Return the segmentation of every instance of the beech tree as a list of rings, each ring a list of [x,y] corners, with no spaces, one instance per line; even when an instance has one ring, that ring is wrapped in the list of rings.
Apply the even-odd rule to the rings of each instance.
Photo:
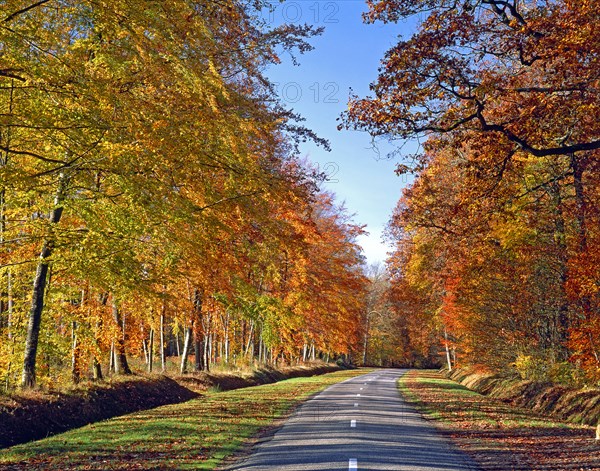
[[[397,250],[390,262],[397,278],[391,291],[402,299],[409,298],[403,290],[427,296],[428,303],[417,303],[408,318],[432,320],[429,329],[437,339],[430,344],[445,347],[450,367],[455,353],[459,362],[476,362],[496,368],[514,366],[533,375],[531,365],[537,365],[540,377],[571,375],[579,364],[592,381],[597,377],[598,355],[597,338],[598,300],[596,287],[600,274],[590,263],[596,256],[588,241],[596,236],[598,199],[593,169],[597,168],[600,130],[598,124],[598,37],[593,32],[600,18],[590,3],[565,0],[544,2],[371,0],[365,20],[392,22],[418,14],[422,20],[415,35],[388,50],[369,98],[351,97],[344,125],[393,139],[424,139],[423,149],[413,162],[400,162],[398,172],[414,171],[419,178],[405,193],[390,223]]]
[[[275,28],[259,18],[260,3],[179,1],[141,6],[130,2],[12,1],[3,2],[0,36],[3,64],[0,73],[0,275],[0,326],[3,341],[1,370],[7,389],[15,383],[15,363],[23,359],[21,385],[28,387],[58,379],[68,358],[70,378],[78,382],[89,370],[97,380],[103,376],[102,365],[107,360],[107,371],[127,373],[140,356],[151,371],[159,332],[162,369],[166,369],[166,352],[177,353],[184,372],[193,349],[197,368],[207,368],[222,356],[243,355],[249,362],[286,355],[289,362],[298,357],[300,337],[309,315],[289,302],[291,289],[310,291],[322,278],[328,282],[328,296],[334,297],[337,276],[346,293],[358,288],[347,306],[340,302],[309,316],[316,323],[338,322],[349,332],[363,279],[354,275],[360,262],[353,224],[336,221],[334,203],[328,203],[329,221],[317,236],[319,198],[319,176],[296,158],[298,142],[309,138],[326,147],[327,143],[300,125],[300,118],[273,99],[273,86],[262,73],[282,52],[301,53],[310,49],[307,40],[320,31],[309,26],[283,25]],[[317,255],[333,242],[342,254],[313,276],[311,283],[293,281],[292,256],[301,253],[315,265]],[[353,348],[354,335],[339,345],[334,337],[321,335],[317,349],[340,354]],[[44,370],[39,375],[36,368],[39,349],[44,352]],[[308,343],[316,345],[316,328]]]

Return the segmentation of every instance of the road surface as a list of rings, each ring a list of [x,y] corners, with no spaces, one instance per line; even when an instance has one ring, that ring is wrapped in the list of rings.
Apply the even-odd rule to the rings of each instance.
[[[347,471],[386,470],[409,471],[461,471],[479,469],[465,455],[455,449],[417,412],[400,398],[396,386],[396,381],[406,370],[379,370],[333,385],[307,402],[269,439],[256,445],[251,454],[227,469],[231,471],[243,470],[268,471]]]

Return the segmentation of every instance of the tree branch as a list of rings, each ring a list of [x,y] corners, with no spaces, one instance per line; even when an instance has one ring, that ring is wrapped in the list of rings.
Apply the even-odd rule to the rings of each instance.
[[[5,22],[9,22],[10,21],[16,17],[26,12],[44,4],[49,2],[51,0],[41,0],[29,6],[15,12],[6,17],[3,21]]]
[[[65,162],[60,160],[48,158],[40,155],[33,152],[27,151],[20,151],[9,148],[10,147],[0,145],[0,150],[9,153],[16,155],[25,155],[30,156],[49,163],[54,163],[59,164],[64,166]]]

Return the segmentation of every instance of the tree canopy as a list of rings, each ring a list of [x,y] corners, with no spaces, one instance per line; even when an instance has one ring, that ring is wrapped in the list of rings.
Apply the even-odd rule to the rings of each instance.
[[[362,231],[319,186],[323,176],[298,157],[297,144],[308,138],[327,148],[328,144],[302,125],[301,119],[277,101],[264,71],[283,51],[295,54],[310,50],[309,39],[320,31],[308,25],[273,26],[260,19],[261,2],[211,2],[180,0],[160,2],[46,0],[37,2],[1,1],[0,36],[0,278],[0,373],[7,388],[19,383],[26,387],[62,381],[66,373],[75,381],[88,375],[102,376],[102,368],[128,373],[127,356],[143,357],[150,370],[153,356],[159,354],[165,369],[165,352],[182,356],[181,371],[187,371],[187,356],[194,350],[197,370],[218,362],[295,359],[311,347],[313,354],[332,357],[353,352],[359,328],[353,321],[361,307],[361,294],[366,282],[359,269],[363,259],[354,238]]]
[[[415,34],[392,47],[385,55],[370,97],[352,96],[342,125],[394,140],[418,139],[422,144],[419,154],[398,164],[398,173],[413,172],[417,177],[399,201],[387,231],[396,248],[388,262],[392,277],[389,295],[407,326],[414,350],[436,348],[449,365],[470,363],[493,369],[517,369],[523,376],[577,382],[598,380],[600,369],[598,237],[600,131],[599,108],[599,13],[594,2],[562,0],[535,1],[457,0],[372,0],[365,20],[395,22],[418,14],[420,22]]]

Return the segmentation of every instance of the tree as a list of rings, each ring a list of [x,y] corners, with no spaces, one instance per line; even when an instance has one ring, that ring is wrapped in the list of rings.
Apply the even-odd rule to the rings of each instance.
[[[567,0],[538,2],[528,1],[465,0],[461,1],[382,0],[369,2],[370,10],[365,16],[367,21],[397,21],[420,13],[424,18],[416,34],[407,41],[401,41],[387,53],[377,82],[371,86],[375,97],[362,99],[352,96],[345,124],[394,138],[409,138],[432,132],[441,133],[464,130],[493,134],[514,144],[535,157],[571,154],[600,148],[599,130],[593,117],[598,115],[598,51],[600,43],[593,31],[600,19],[591,3]]]
[[[383,0],[370,2],[366,21],[397,21],[418,14],[422,19],[417,31],[409,40],[401,41],[386,54],[377,82],[372,85],[373,97],[352,97],[343,124],[391,139],[424,138],[428,139],[414,165],[399,164],[398,172],[413,171],[420,177],[406,194],[392,220],[396,241],[403,246],[409,240],[415,247],[402,248],[399,269],[431,279],[428,296],[433,303],[434,315],[450,338],[442,341],[465,359],[503,368],[520,356],[538,358],[549,367],[566,359],[598,363],[595,323],[599,313],[595,290],[574,288],[600,275],[584,261],[594,258],[587,240],[595,232],[587,222],[596,218],[595,182],[590,169],[597,166],[600,130],[594,117],[598,115],[598,37],[592,33],[600,18],[590,3],[565,0],[544,2]],[[424,254],[437,260],[434,267],[420,259]],[[593,367],[585,370],[593,376]]]
[[[310,138],[326,144],[296,122],[298,118],[270,99],[271,85],[262,73],[266,65],[277,61],[277,51],[309,50],[306,39],[318,32],[307,25],[272,28],[255,17],[259,6],[228,1],[227,5],[181,1],[141,8],[127,2],[62,2],[59,9],[50,2],[36,2],[29,5],[8,1],[0,36],[6,66],[0,70],[0,90],[7,108],[0,121],[2,240],[2,263],[11,266],[38,266],[37,275],[23,269],[22,277],[35,277],[22,385],[30,387],[36,383],[36,355],[43,309],[55,309],[48,302],[48,272],[60,274],[53,280],[59,290],[65,285],[89,285],[94,292],[111,293],[126,306],[134,293],[142,291],[151,297],[165,291],[164,282],[176,284],[191,278],[200,286],[206,285],[238,229],[246,230],[265,221],[270,198],[282,197],[296,177],[282,170],[296,140]],[[230,263],[219,279],[207,289],[220,290],[234,271]],[[153,322],[135,308],[127,318],[139,319],[147,325]],[[182,259],[201,261],[191,273]],[[110,322],[97,322],[98,329],[108,329]]]

